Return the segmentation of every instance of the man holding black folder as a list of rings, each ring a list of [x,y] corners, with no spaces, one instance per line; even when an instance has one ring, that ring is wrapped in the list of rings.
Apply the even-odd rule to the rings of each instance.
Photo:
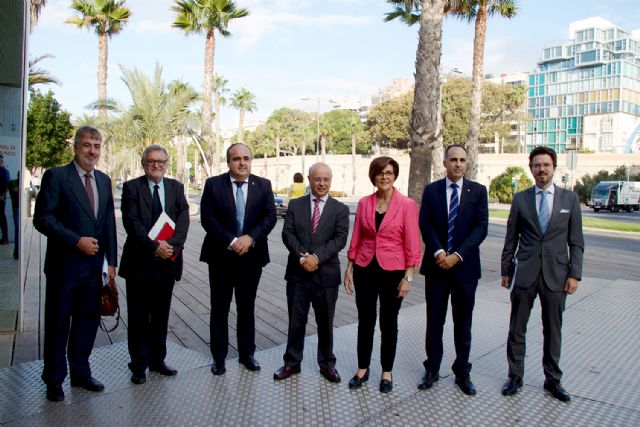
[[[134,384],[143,384],[146,380],[146,369],[167,376],[176,375],[178,371],[165,364],[167,329],[172,292],[175,281],[181,278],[183,262],[182,253],[189,226],[189,210],[182,183],[165,177],[168,157],[166,150],[158,145],[150,145],[144,150],[141,160],[145,175],[124,183],[121,206],[123,224],[127,233],[119,273],[126,281],[129,328],[128,333],[128,344],[131,360],[129,367],[132,373],[131,380]],[[159,229],[163,230],[159,238],[155,231]]]

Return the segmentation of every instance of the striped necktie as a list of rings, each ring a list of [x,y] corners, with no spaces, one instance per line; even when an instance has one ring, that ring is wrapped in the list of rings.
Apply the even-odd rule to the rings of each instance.
[[[451,183],[450,187],[452,190],[449,207],[448,225],[447,252],[450,254],[454,246],[452,245],[455,226],[455,221],[457,216],[459,204],[458,194],[457,190],[458,186],[456,183]]]
[[[321,199],[319,198],[314,198],[313,200],[315,205],[314,206],[312,221],[312,233],[315,233],[318,227],[320,215],[320,211],[319,207]]]
[[[541,228],[543,234],[546,233],[550,217],[549,205],[547,199],[547,194],[549,194],[549,191],[546,190],[538,192],[541,196],[538,215]]]
[[[245,206],[245,200],[243,191],[241,186],[246,182],[242,181],[234,181],[237,187],[236,194],[236,213],[237,227],[237,231],[236,235],[241,237],[243,230],[244,226]]]

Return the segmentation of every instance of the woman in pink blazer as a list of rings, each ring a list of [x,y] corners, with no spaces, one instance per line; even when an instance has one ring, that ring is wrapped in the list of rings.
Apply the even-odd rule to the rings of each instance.
[[[349,388],[356,389],[368,380],[377,312],[377,300],[380,299],[381,358],[382,374],[379,391],[387,393],[393,390],[392,370],[395,357],[397,340],[397,319],[402,300],[410,291],[414,270],[421,260],[421,247],[417,205],[415,201],[399,193],[393,185],[398,176],[400,165],[391,157],[378,157],[371,162],[368,176],[377,189],[375,193],[360,200],[358,204],[353,232],[348,254],[348,262],[343,285],[350,296],[355,289],[355,297],[358,314],[358,337],[357,348],[359,368],[349,383]]]

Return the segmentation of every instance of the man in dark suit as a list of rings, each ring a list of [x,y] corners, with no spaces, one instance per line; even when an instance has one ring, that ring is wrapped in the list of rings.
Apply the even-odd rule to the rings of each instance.
[[[564,402],[570,401],[570,396],[561,385],[562,372],[560,367],[562,315],[565,308],[566,296],[575,292],[581,279],[584,244],[580,204],[577,193],[554,186],[553,177],[557,163],[556,152],[546,147],[535,147],[529,155],[529,166],[536,183],[534,187],[516,194],[512,202],[501,260],[502,287],[512,287],[510,324],[507,346],[507,355],[509,366],[509,379],[503,387],[502,394],[506,396],[515,395],[523,383],[527,325],[535,298],[540,296],[544,340],[543,365],[545,377],[544,388],[555,398]]]
[[[42,377],[47,386],[47,398],[52,401],[64,401],[64,393],[61,385],[67,374],[67,358],[69,364],[71,384],[92,391],[102,391],[105,386],[91,376],[89,360],[99,323],[99,295],[102,284],[101,275],[105,258],[108,263],[108,277],[115,277],[117,249],[114,209],[110,178],[94,168],[101,154],[102,137],[96,129],[86,126],[77,130],[74,140],[75,160],[68,165],[48,170],[43,176],[41,188],[37,198],[33,222],[36,229],[47,237],[47,247],[44,271],[47,280],[45,310],[44,366]]]
[[[420,272],[426,277],[427,320],[425,374],[418,387],[423,390],[431,388],[439,378],[439,371],[443,355],[443,327],[445,323],[449,297],[451,298],[456,356],[452,369],[455,375],[455,382],[464,394],[473,395],[477,392],[470,378],[471,365],[469,361],[473,310],[477,285],[481,274],[479,247],[487,235],[488,223],[488,201],[486,187],[463,177],[467,169],[466,150],[462,145],[450,145],[445,151],[446,178],[427,185],[424,189],[419,217],[420,228],[425,245],[424,256]]]
[[[284,365],[274,373],[274,379],[282,380],[300,372],[300,367],[303,357],[304,339],[310,305],[313,305],[317,327],[318,339],[317,360],[320,367],[320,373],[330,382],[338,383],[341,379],[335,367],[336,358],[333,352],[333,322],[341,277],[338,254],[346,245],[349,227],[349,207],[329,196],[332,177],[332,170],[324,163],[316,163],[310,168],[308,177],[311,189],[311,194],[290,201],[287,211],[282,233],[282,239],[289,252],[286,274],[289,323],[287,347],[284,357]]]
[[[182,183],[164,176],[167,169],[168,153],[160,145],[151,145],[144,150],[141,161],[145,175],[124,183],[121,206],[123,223],[127,234],[120,265],[119,275],[126,279],[128,320],[128,346],[131,359],[129,366],[132,373],[131,380],[134,384],[143,384],[146,380],[146,368],[165,376],[177,375],[177,370],[165,364],[168,320],[174,282],[180,280],[183,266],[183,249],[189,226],[189,210]],[[173,235],[165,240],[151,239],[148,235],[163,211],[175,224]]]
[[[206,232],[199,261],[208,262],[211,293],[210,345],[213,361],[211,370],[214,375],[221,375],[226,372],[225,361],[228,351],[228,318],[231,300],[235,290],[237,316],[237,334],[239,362],[250,371],[257,371],[261,367],[254,357],[255,347],[255,324],[254,309],[257,290],[263,267],[270,261],[269,257],[267,237],[276,224],[276,210],[270,181],[251,174],[252,154],[246,145],[238,143],[231,145],[227,151],[228,172],[206,180],[201,202],[201,223]]]

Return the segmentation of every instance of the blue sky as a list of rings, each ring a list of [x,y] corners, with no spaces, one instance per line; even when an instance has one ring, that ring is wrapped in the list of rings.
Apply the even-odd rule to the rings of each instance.
[[[217,38],[215,72],[227,78],[232,91],[244,87],[256,95],[257,112],[247,116],[246,121],[265,120],[274,109],[284,106],[314,111],[317,103],[299,100],[304,97],[338,100],[354,97],[368,102],[378,88],[389,85],[394,77],[413,78],[418,27],[407,27],[399,22],[383,23],[383,16],[391,7],[383,0],[235,0],[238,5],[249,9],[250,16],[230,23],[231,38]],[[598,15],[629,31],[640,28],[640,2],[636,0],[581,1],[577,0],[520,0],[519,14],[513,20],[491,18],[488,22],[484,73],[500,74],[534,69],[543,47],[567,41],[570,22]],[[156,63],[162,65],[164,82],[182,78],[198,90],[202,88],[204,36],[194,35],[186,36],[182,31],[171,27],[175,14],[169,10],[173,0],[126,0],[134,15],[121,33],[109,41],[108,95],[128,104],[129,95],[121,79],[120,65],[151,75]],[[31,34],[29,49],[32,56],[54,54],[55,58],[43,60],[40,65],[61,80],[62,86],[50,86],[62,106],[76,117],[88,112],[84,107],[97,98],[97,35],[64,23],[73,13],[69,0],[48,0],[38,25]],[[442,65],[471,74],[473,25],[449,18],[444,25]],[[237,111],[224,107],[220,117],[224,128],[237,124]],[[330,109],[328,102],[322,102],[321,111]]]

